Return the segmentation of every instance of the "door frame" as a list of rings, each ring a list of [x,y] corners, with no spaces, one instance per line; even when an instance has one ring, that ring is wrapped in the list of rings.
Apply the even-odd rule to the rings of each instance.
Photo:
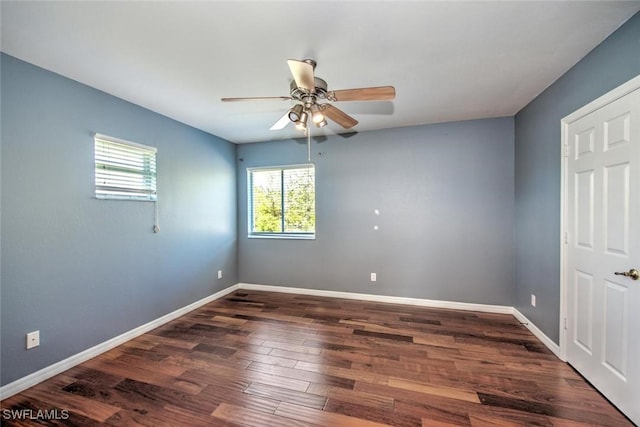
[[[559,326],[560,348],[560,359],[567,362],[567,338],[566,319],[568,308],[568,297],[567,292],[568,288],[567,267],[567,253],[569,234],[572,222],[567,214],[568,192],[567,184],[568,180],[568,160],[570,151],[569,138],[569,125],[585,116],[626,95],[640,88],[640,74],[563,118],[561,122],[561,211],[560,255],[561,259],[560,270],[560,322]]]

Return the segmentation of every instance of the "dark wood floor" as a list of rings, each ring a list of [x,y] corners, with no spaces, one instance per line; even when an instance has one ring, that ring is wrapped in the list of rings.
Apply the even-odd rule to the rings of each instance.
[[[556,358],[512,316],[273,293],[241,291],[218,300],[2,402],[2,425],[47,425],[244,426],[507,426],[620,426],[633,425],[566,364]],[[60,415],[68,414],[68,418],[59,421],[9,420],[6,410],[28,409],[33,417],[38,410]]]

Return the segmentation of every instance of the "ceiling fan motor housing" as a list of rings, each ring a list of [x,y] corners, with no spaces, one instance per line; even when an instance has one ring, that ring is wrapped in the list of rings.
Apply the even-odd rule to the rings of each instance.
[[[291,97],[302,102],[309,103],[314,103],[316,99],[327,99],[327,85],[326,81],[318,77],[314,77],[314,91],[312,92],[299,88],[294,80],[291,81],[290,88],[290,93]]]

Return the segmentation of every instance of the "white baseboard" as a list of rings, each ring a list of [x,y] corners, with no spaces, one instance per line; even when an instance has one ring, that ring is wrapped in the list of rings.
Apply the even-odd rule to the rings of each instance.
[[[531,332],[561,360],[559,347],[522,314],[515,308],[508,306],[465,303],[435,300],[334,291],[243,283],[238,283],[202,299],[120,335],[10,383],[0,388],[0,399],[5,399],[52,377],[160,326],[239,289],[263,291],[348,299],[386,303],[483,312],[505,314],[511,314],[527,327]]]
[[[192,311],[208,303],[218,299],[238,289],[238,283],[216,293],[195,302],[122,334],[51,365],[47,367],[21,378],[4,386],[0,387],[0,399],[5,399],[31,387],[111,349]]]
[[[315,296],[350,299],[396,304],[400,304],[438,308],[443,308],[461,310],[508,314],[513,314],[513,307],[508,306],[465,303],[403,297],[355,293],[347,292],[300,288],[242,283],[238,283],[239,289],[253,290],[297,294]]]
[[[513,315],[535,336],[561,360],[565,361],[561,356],[560,347],[547,336],[537,327],[525,316],[521,312],[515,308],[513,308]]]

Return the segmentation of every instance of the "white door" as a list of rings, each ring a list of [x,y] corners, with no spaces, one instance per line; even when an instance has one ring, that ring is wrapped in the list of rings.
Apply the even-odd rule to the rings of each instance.
[[[640,81],[637,77],[626,85],[635,81],[635,89],[620,97],[595,103],[594,110],[586,114],[581,110],[565,119],[564,137],[567,150],[565,154],[565,252],[564,280],[566,304],[566,360],[634,422],[640,425],[640,280],[634,280],[635,270],[640,270],[640,88]]]

